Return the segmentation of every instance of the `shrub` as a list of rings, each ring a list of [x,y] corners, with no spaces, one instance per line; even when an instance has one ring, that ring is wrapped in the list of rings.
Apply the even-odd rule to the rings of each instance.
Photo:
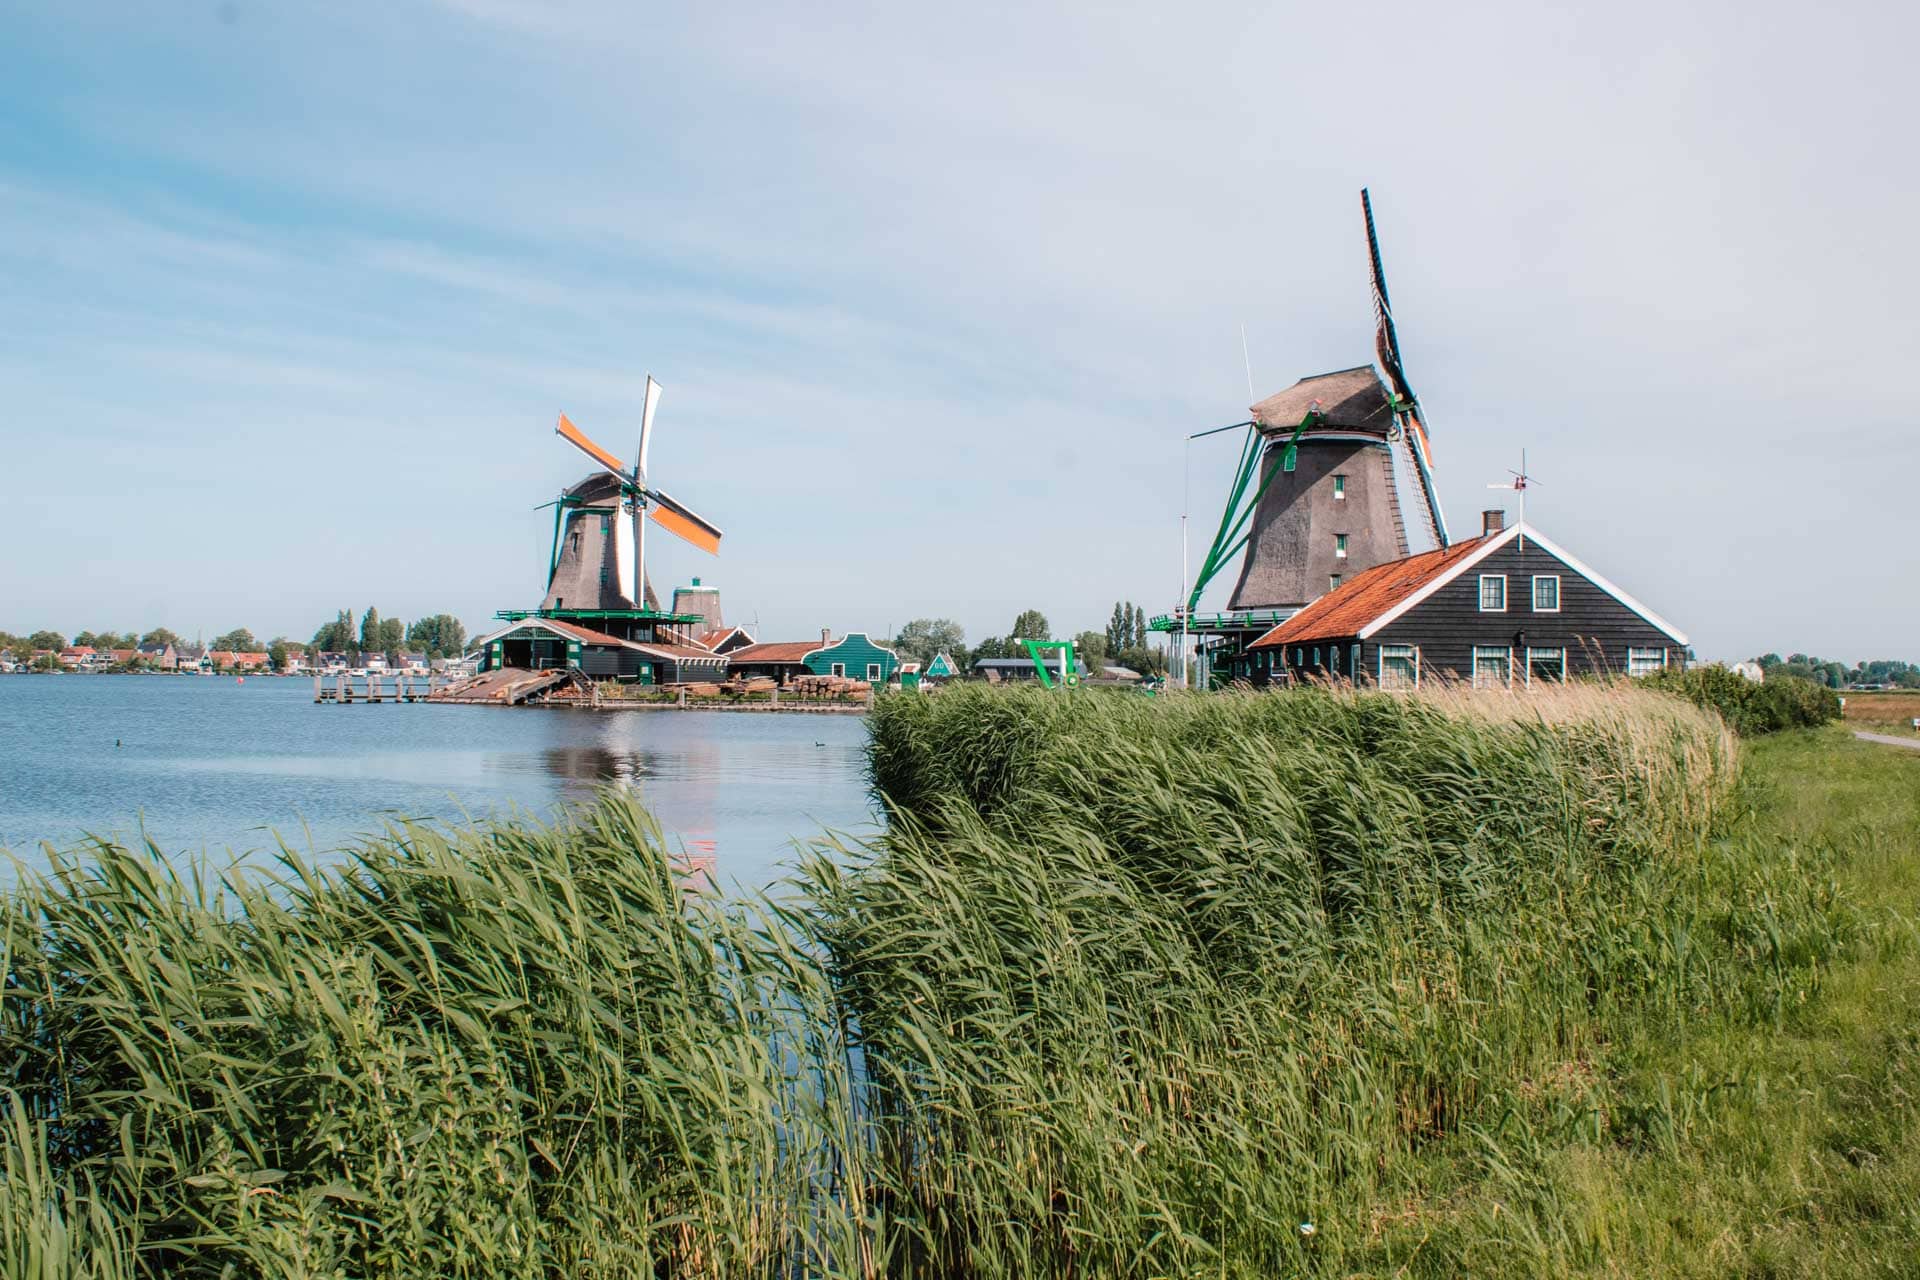
[[[1742,736],[1751,737],[1793,728],[1813,727],[1839,719],[1841,712],[1838,696],[1825,687],[1800,677],[1775,675],[1757,684],[1726,668],[1715,666],[1700,666],[1683,670],[1668,668],[1641,679],[1641,684],[1680,696],[1700,706],[1713,709]]]

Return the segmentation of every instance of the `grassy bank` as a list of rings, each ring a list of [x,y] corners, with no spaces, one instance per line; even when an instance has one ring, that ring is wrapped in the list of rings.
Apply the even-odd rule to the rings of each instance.
[[[1607,1021],[1595,1053],[1518,1092],[1498,1122],[1435,1151],[1409,1183],[1406,1201],[1379,1221],[1375,1260],[1412,1259],[1409,1274],[1661,1276],[1911,1276],[1920,1273],[1920,930],[1920,754],[1857,742],[1838,728],[1780,735],[1751,745],[1744,814],[1710,850],[1708,900],[1747,900],[1777,918],[1787,894],[1799,899],[1808,928],[1770,932],[1757,965],[1667,1016],[1640,1006]],[[1720,949],[1726,938],[1719,930],[1690,939],[1690,948]]]
[[[12,1099],[1,1116],[0,1266],[10,1275],[413,1276],[1902,1274],[1914,1269],[1920,1134],[1905,1080],[1919,1054],[1920,759],[1855,743],[1839,728],[1756,740],[1740,750],[1711,713],[1647,691],[1586,687],[1547,698],[1301,694],[1150,699],[981,689],[882,701],[873,718],[872,769],[897,818],[883,841],[815,856],[779,905],[683,893],[656,832],[627,800],[611,796],[564,830],[493,827],[454,838],[407,829],[325,874],[291,861],[277,883],[169,875],[146,853],[95,849],[4,899],[0,1055]]]

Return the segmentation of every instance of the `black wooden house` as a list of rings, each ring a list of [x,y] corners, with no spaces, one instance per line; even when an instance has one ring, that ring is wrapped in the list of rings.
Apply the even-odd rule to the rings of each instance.
[[[1252,642],[1237,674],[1258,685],[1307,678],[1338,678],[1390,688],[1409,688],[1436,676],[1488,687],[1515,688],[1587,674],[1613,673],[1638,675],[1686,661],[1686,636],[1527,524],[1501,527],[1500,512],[1488,512],[1481,537],[1367,568]]]

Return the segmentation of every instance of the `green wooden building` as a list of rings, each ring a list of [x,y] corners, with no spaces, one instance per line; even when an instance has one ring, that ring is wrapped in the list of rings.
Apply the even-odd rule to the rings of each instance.
[[[901,664],[896,651],[874,644],[865,633],[851,632],[835,643],[830,632],[823,632],[821,644],[805,654],[802,660],[812,674],[839,676],[879,683],[890,681]]]

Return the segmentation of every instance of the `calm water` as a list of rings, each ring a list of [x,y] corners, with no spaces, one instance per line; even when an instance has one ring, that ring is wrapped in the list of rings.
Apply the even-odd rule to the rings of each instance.
[[[608,713],[395,704],[314,705],[309,679],[100,676],[0,677],[0,845],[35,863],[41,841],[67,846],[89,833],[127,839],[141,829],[168,851],[271,850],[275,831],[303,852],[336,849],[397,816],[451,821],[520,809],[544,817],[608,784],[634,788],[674,841],[696,855],[713,854],[716,880],[755,888],[776,880],[795,840],[822,830],[871,831],[874,822],[864,775],[864,722],[857,717],[654,711]]]

